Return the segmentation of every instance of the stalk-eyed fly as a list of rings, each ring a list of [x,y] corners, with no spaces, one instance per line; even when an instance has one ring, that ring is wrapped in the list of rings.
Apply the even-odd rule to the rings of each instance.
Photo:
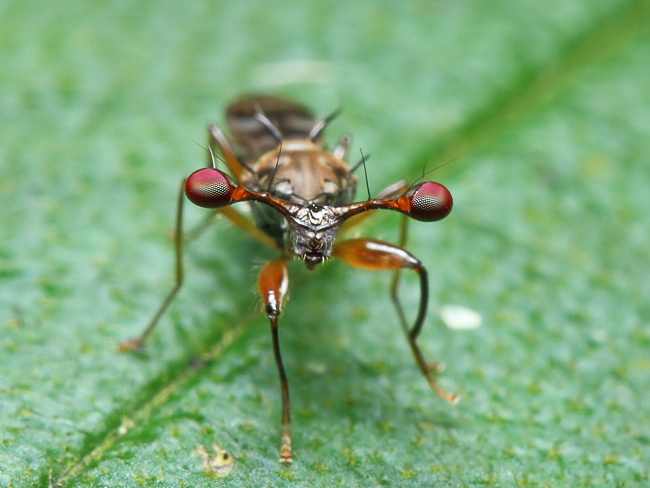
[[[287,262],[294,258],[301,260],[309,270],[334,257],[352,266],[373,270],[393,270],[395,274],[391,288],[391,296],[419,369],[437,394],[450,402],[457,402],[457,396],[444,391],[434,380],[435,366],[426,362],[416,341],[424,323],[428,302],[428,275],[422,263],[402,247],[405,240],[406,217],[430,223],[445,218],[452,210],[452,196],[445,187],[435,182],[423,181],[413,185],[400,181],[381,191],[376,197],[357,202],[352,201],[358,179],[353,173],[364,161],[350,167],[344,160],[350,140],[344,136],[332,151],[325,149],[322,133],[331,117],[318,121],[304,106],[277,98],[256,96],[238,100],[226,109],[231,142],[215,124],[209,127],[210,166],[193,172],[183,183],[178,200],[175,241],[176,282],[143,332],[136,339],[119,344],[122,351],[140,348],[181,286],[183,276],[182,261],[182,208],[184,197],[200,207],[213,209],[256,238],[278,251],[278,256],[265,264],[259,273],[258,288],[271,327],[273,352],[279,376],[282,398],[280,461],[292,462],[291,445],[289,387],[280,349],[278,333],[278,320],[288,288]],[[401,246],[369,238],[334,241],[344,222],[349,228],[377,210],[393,210],[403,214]],[[397,294],[398,274],[403,269],[413,270],[419,278],[420,286],[419,308],[414,322],[409,325]],[[251,219],[233,208],[238,202],[250,202]],[[230,173],[218,169],[213,151],[218,150]]]

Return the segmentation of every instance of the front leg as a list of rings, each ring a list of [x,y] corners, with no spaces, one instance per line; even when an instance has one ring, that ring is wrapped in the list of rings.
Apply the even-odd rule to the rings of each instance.
[[[456,403],[458,399],[457,395],[447,392],[437,385],[416,341],[425,319],[428,303],[428,280],[427,271],[419,260],[402,248],[380,241],[372,239],[352,239],[334,245],[333,254],[342,261],[352,266],[373,270],[391,270],[412,269],[417,272],[420,279],[420,303],[417,317],[412,327],[408,328],[400,303],[395,293],[393,297],[400,319],[407,334],[407,338],[419,368],[430,385],[439,396],[452,403]]]
[[[291,449],[290,420],[290,406],[288,382],[281,356],[278,333],[278,319],[288,286],[288,277],[286,267],[287,258],[283,256],[270,261],[263,266],[258,278],[258,289],[264,303],[266,314],[270,320],[273,350],[280,381],[282,402],[282,432],[280,452],[280,462],[292,462]]]

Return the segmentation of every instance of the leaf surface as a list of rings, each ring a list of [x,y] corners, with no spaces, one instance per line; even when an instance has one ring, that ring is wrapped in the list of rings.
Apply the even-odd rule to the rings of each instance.
[[[650,4],[646,1],[400,2],[198,2],[110,3],[101,7],[77,0],[61,5],[38,0],[0,5],[0,332],[0,486],[211,486],[222,482],[234,486],[640,486],[648,482],[650,427],[644,406],[650,404],[649,262],[650,110]],[[231,98],[248,92],[271,92],[301,100],[323,116],[340,107],[344,110],[327,131],[332,145],[340,132],[353,134],[353,146],[371,154],[367,174],[372,193],[399,179],[415,180],[423,174],[450,187],[456,203],[450,218],[435,224],[412,223],[407,247],[428,266],[431,282],[431,308],[420,342],[426,356],[447,366],[439,382],[463,397],[454,407],[433,396],[414,364],[388,296],[390,274],[359,271],[333,262],[311,273],[292,263],[290,299],[281,318],[281,343],[291,386],[295,461],[290,467],[278,464],[280,401],[268,327],[253,291],[257,269],[274,255],[222,220],[187,247],[185,286],[140,355],[118,353],[114,345],[139,333],[173,281],[171,230],[179,181],[206,162],[202,145],[207,122],[223,122],[222,111]],[[219,481],[206,472],[196,448],[217,444],[235,457],[233,471]],[[470,331],[444,327],[439,311],[451,303],[480,312],[483,325]],[[396,242],[400,219],[386,214],[365,225],[364,234]],[[406,309],[414,315],[418,301],[417,279],[405,273],[401,293]],[[200,220],[202,211],[186,205],[187,227]]]

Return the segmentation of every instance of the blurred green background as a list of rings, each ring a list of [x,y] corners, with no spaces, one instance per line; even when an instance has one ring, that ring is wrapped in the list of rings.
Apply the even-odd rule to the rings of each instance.
[[[650,459],[649,200],[650,172],[650,2],[617,0],[427,1],[226,2],[46,2],[0,1],[0,487],[48,486],[234,486],[648,486]],[[342,132],[353,135],[353,153],[372,153],[367,172],[372,191],[448,163],[427,176],[445,184],[456,198],[454,212],[443,222],[412,224],[408,247],[431,271],[431,308],[420,342],[426,356],[447,366],[439,381],[463,399],[454,407],[433,396],[417,370],[388,298],[389,274],[367,272],[332,263],[311,274],[296,262],[291,268],[291,298],[281,319],[281,342],[292,391],[294,464],[278,464],[280,403],[268,325],[253,291],[258,267],[274,255],[223,221],[216,224],[186,250],[187,282],[142,355],[117,353],[115,343],[135,335],[146,323],[173,281],[171,230],[179,180],[204,164],[205,126],[223,120],[223,110],[231,98],[252,91],[283,95],[307,103],[320,117],[343,108],[327,135],[332,144]],[[235,457],[233,472],[217,481],[207,473],[195,449],[216,443]],[[438,312],[446,304],[462,305],[482,314],[482,327],[468,331],[445,327]],[[365,234],[396,242],[399,218],[385,214],[364,227]],[[418,304],[417,280],[406,275],[401,293],[410,310]],[[187,224],[199,221],[203,212],[188,205]]]

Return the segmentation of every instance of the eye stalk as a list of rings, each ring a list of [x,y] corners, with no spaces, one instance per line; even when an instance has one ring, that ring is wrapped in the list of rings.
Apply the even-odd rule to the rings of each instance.
[[[300,256],[310,256],[314,254],[328,256],[331,244],[338,229],[344,221],[360,213],[372,210],[395,210],[403,213],[416,220],[427,222],[432,222],[444,219],[452,210],[453,200],[449,191],[439,183],[425,181],[411,187],[402,193],[391,198],[370,200],[342,205],[329,205],[313,207],[288,201],[266,193],[249,190],[233,181],[228,175],[214,168],[204,168],[196,171],[187,178],[184,188],[187,198],[197,206],[214,209],[230,205],[242,201],[255,201],[274,208],[285,217],[294,234],[301,235],[306,232],[310,236],[315,233],[322,234],[321,238],[330,243],[321,245],[325,252],[295,252]]]
[[[444,219],[451,212],[453,205],[453,200],[451,195],[447,188],[438,183],[432,182],[422,182],[406,191],[400,199],[399,206],[409,216],[417,220],[427,222],[432,222]]]
[[[185,183],[185,192],[187,197],[190,201],[198,206],[206,208],[219,208],[228,205],[233,202],[233,195],[236,185],[227,175],[220,171],[213,168],[203,168],[192,173],[187,179]]]

